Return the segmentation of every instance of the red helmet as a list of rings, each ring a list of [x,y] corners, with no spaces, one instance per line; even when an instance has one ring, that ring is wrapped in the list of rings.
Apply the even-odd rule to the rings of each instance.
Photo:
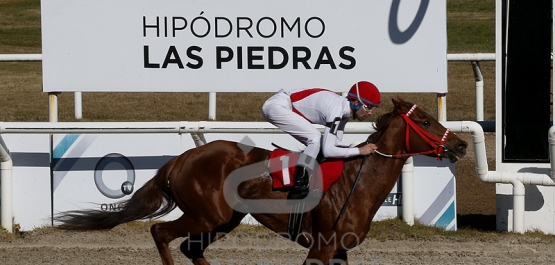
[[[347,98],[361,101],[363,104],[378,107],[381,101],[380,97],[380,93],[377,87],[373,84],[369,82],[365,81],[361,81],[353,85],[349,91]]]

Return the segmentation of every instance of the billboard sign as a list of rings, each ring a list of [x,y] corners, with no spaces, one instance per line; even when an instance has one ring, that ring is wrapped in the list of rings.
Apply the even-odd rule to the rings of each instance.
[[[43,69],[43,91],[48,92],[81,91],[98,92],[275,92],[281,88],[324,87],[342,93],[358,80],[368,80],[374,83],[384,92],[447,92],[447,62],[446,1],[365,1],[361,0],[335,1],[328,0],[284,1],[239,0],[221,1],[212,0],[198,1],[185,0],[149,1],[123,0],[119,1],[97,0],[92,1],[50,0],[41,2]]]

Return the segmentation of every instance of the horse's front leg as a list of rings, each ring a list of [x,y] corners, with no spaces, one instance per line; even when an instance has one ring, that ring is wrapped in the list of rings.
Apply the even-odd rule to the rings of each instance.
[[[335,258],[335,253],[336,249],[332,246],[323,246],[325,247],[319,246],[321,247],[312,247],[309,251],[308,255],[303,264],[320,264],[324,265],[335,264],[345,264],[343,263],[337,263],[334,258]],[[346,254],[345,257],[346,259]]]
[[[337,254],[333,257],[333,261],[332,264],[348,265],[347,251],[342,253]]]

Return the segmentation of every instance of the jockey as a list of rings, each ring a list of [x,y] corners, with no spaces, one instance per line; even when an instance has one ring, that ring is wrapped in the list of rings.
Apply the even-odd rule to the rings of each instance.
[[[362,121],[372,114],[372,109],[380,105],[380,92],[374,84],[366,81],[359,81],[351,87],[346,98],[332,91],[320,88],[316,88],[288,91],[280,90],[266,101],[262,108],[263,116],[267,121],[286,132],[306,146],[297,163],[293,179],[293,186],[288,195],[288,199],[301,199],[307,196],[309,189],[309,177],[315,167],[317,154],[321,151],[324,158],[345,158],[360,155],[370,155],[378,148],[375,144],[369,143],[363,146],[351,148],[346,144],[342,143],[343,132],[346,124],[351,117]],[[311,124],[318,124],[326,126],[322,134]]]

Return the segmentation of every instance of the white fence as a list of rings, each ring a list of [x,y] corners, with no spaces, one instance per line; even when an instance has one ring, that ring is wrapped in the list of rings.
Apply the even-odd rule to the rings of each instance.
[[[82,133],[93,134],[156,133],[179,134],[190,134],[197,146],[206,143],[203,135],[209,133],[244,134],[252,133],[273,134],[283,132],[267,122],[151,122],[147,123],[131,122],[112,122],[108,123],[96,122],[59,122],[55,123],[47,122],[0,122],[0,146],[1,202],[1,225],[10,231],[13,226],[12,175],[12,163],[9,150],[2,138],[2,134],[77,134]],[[415,214],[414,207],[413,171],[412,159],[409,159],[402,172],[402,215],[405,221],[410,224],[414,223]],[[485,151],[485,147],[479,149],[478,145],[484,145],[482,128],[474,122],[444,122],[441,124],[455,132],[471,132],[475,137],[475,149]],[[374,132],[373,123],[353,123],[346,126],[345,134],[368,134]],[[486,153],[477,157],[483,158],[487,169]],[[323,131],[322,126],[316,127]]]

